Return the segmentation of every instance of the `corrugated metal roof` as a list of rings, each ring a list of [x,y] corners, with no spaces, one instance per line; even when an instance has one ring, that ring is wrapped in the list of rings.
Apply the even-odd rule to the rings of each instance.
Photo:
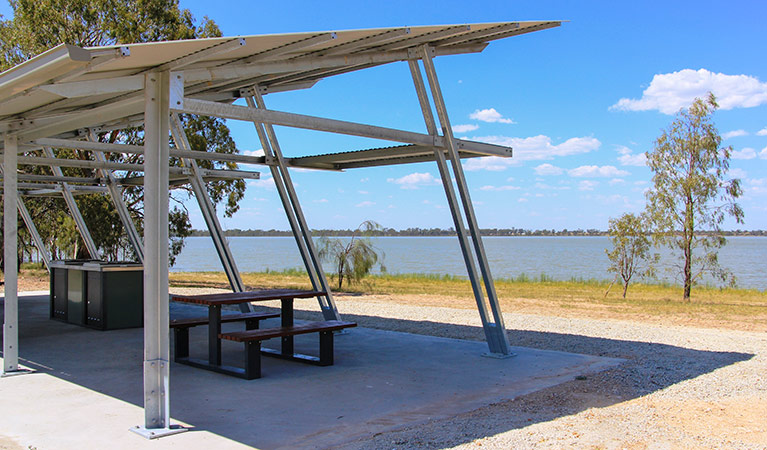
[[[64,130],[108,125],[112,122],[142,115],[143,107],[141,78],[136,76],[151,70],[166,69],[184,72],[186,96],[218,101],[231,101],[240,96],[240,89],[258,84],[266,93],[310,87],[320,79],[356,70],[408,59],[408,50],[426,44],[434,47],[436,55],[480,52],[492,40],[559,26],[560,21],[535,21],[389,28],[247,36],[147,43],[86,48],[61,45],[0,74],[0,132],[37,128],[57,134]]]

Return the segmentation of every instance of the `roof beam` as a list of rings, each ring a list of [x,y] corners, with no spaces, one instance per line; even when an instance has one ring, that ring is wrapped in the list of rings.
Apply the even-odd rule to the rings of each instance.
[[[131,76],[93,80],[41,85],[39,89],[67,98],[74,98],[85,97],[94,95],[120,93],[141,90],[144,86],[144,75]]]
[[[95,177],[77,177],[65,176],[45,175],[29,174],[19,173],[17,177],[19,180],[39,182],[69,183],[94,184],[99,184],[102,179]],[[0,179],[3,177],[0,173]]]
[[[294,51],[304,50],[305,49],[337,38],[336,33],[332,32],[328,33],[324,33],[275,48],[270,49],[243,59],[228,63],[228,65],[237,64],[250,64],[256,62],[265,61],[271,58],[281,56]]]
[[[304,57],[323,56],[329,56],[334,55],[355,49],[355,47],[367,47],[384,43],[410,34],[410,28],[408,27],[385,31],[385,32],[351,41],[328,48],[309,53],[308,55],[295,58],[298,59],[303,59]]]
[[[445,144],[443,137],[388,128],[312,116],[262,109],[258,109],[185,98],[182,106],[171,106],[173,111],[186,113],[206,115],[230,119],[264,123],[350,135],[365,137],[390,141],[444,148]],[[459,149],[485,156],[501,156],[508,157],[512,156],[511,148],[490,144],[468,141],[456,140]]]
[[[335,68],[353,65],[370,64],[383,64],[398,61],[408,60],[411,56],[407,50],[387,51],[381,51],[377,49],[373,51],[345,56],[339,56],[304,58],[286,61],[267,62],[256,64],[235,64],[209,68],[192,68],[184,71],[184,78],[186,83],[202,82],[253,77],[272,74],[294,72],[328,68]],[[475,45],[473,46],[454,46],[450,48],[435,48],[435,55],[444,55],[481,52],[486,45]]]
[[[410,37],[394,42],[373,48],[372,51],[387,51],[396,50],[404,48],[411,48],[424,43],[432,42],[433,40],[466,32],[471,30],[470,25],[458,25],[418,36]]]
[[[489,28],[471,31],[472,32],[461,34],[463,35],[449,37],[432,43],[431,46],[451,45],[483,38],[487,36],[512,30],[516,30],[520,28],[520,24],[516,22],[514,23],[508,23]]]
[[[184,67],[197,62],[202,59],[212,56],[224,53],[246,46],[246,40],[242,38],[236,38],[217,45],[209,47],[205,49],[185,56],[150,69],[154,71],[177,70]]]
[[[143,155],[145,151],[144,147],[135,145],[106,143],[65,139],[46,138],[42,138],[31,141],[31,144],[61,148],[100,151],[104,152],[119,153],[138,154]],[[201,151],[189,151],[178,149],[170,149],[170,155],[175,157],[184,158],[190,158],[198,160],[206,160],[235,162],[247,164],[265,164],[265,158],[261,156],[252,156],[240,154],[231,154]]]

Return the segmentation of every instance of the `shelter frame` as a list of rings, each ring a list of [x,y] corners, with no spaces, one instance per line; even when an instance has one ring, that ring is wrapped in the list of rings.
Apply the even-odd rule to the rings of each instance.
[[[169,313],[167,255],[168,225],[168,192],[172,184],[190,181],[234,291],[244,288],[203,184],[207,177],[258,177],[253,172],[199,169],[197,158],[268,165],[313,286],[329,293],[318,299],[325,318],[339,318],[289,173],[290,166],[329,170],[431,161],[437,163],[492,357],[508,357],[511,351],[470,195],[460,160],[467,157],[492,156],[511,157],[511,148],[454,138],[433,61],[433,56],[480,52],[493,40],[559,26],[559,21],[437,26],[227,38],[82,49],[62,45],[0,75],[0,131],[3,135],[3,175],[6,278],[3,374],[20,373],[18,365],[17,226],[17,210],[24,206],[18,194],[37,195],[107,192],[119,198],[119,184],[145,183],[144,250],[136,232],[132,237],[130,214],[120,213],[131,243],[144,257],[144,425],[131,429],[150,439],[181,431],[170,424],[169,397]],[[397,61],[407,61],[427,128],[427,134],[266,109],[263,94],[312,87],[319,79]],[[192,151],[176,116],[179,112],[253,122],[265,152],[265,156],[221,155]],[[283,155],[272,126],[278,125],[405,143],[395,147],[288,158]],[[66,177],[59,171],[42,178],[16,174],[19,163],[100,169],[100,179]],[[93,132],[119,129],[144,123],[145,146],[99,143],[92,140]],[[19,151],[68,145],[94,151],[94,160],[82,161],[64,160],[49,152],[46,157],[18,156]],[[101,152],[144,154],[144,165],[108,161]],[[442,133],[438,131],[419,63],[423,65]],[[117,179],[112,172],[121,170],[144,171],[144,177]],[[182,158],[184,167],[169,167],[170,156]],[[142,55],[135,66],[127,62],[134,53]],[[235,99],[245,97],[247,106],[231,104]],[[172,133],[177,149],[169,149],[168,137]],[[91,141],[72,140],[90,135]]]

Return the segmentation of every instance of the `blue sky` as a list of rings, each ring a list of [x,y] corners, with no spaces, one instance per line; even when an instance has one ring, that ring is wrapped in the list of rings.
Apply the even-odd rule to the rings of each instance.
[[[510,145],[516,150],[514,159],[480,159],[463,161],[481,227],[562,229],[591,228],[606,229],[608,218],[642,210],[651,175],[641,158],[672,119],[675,111],[712,89],[722,106],[714,118],[720,131],[735,151],[730,176],[742,179],[746,194],[739,200],[746,213],[744,226],[728,223],[726,228],[767,229],[767,26],[767,3],[755,1],[634,2],[510,1],[396,1],[380,2],[346,1],[222,2],[213,7],[211,2],[181,0],[181,7],[189,8],[198,19],[207,15],[218,23],[225,35],[237,35],[377,27],[526,20],[568,20],[561,27],[494,42],[481,54],[440,57],[435,61],[456,136]],[[369,218],[387,227],[451,227],[452,223],[434,162],[404,166],[351,170],[344,173],[292,171],[311,228],[352,228]],[[268,95],[265,99],[269,108],[424,132],[425,128],[406,64],[400,63],[323,80],[310,90]],[[267,170],[262,170],[262,180],[250,184],[240,212],[221,221],[226,228],[289,228]],[[292,156],[377,147],[388,143],[284,128],[276,129],[285,155]],[[251,125],[229,122],[239,148],[252,151],[261,148]],[[193,202],[188,202],[195,226],[205,226]],[[9,6],[3,3],[0,13],[8,16]]]

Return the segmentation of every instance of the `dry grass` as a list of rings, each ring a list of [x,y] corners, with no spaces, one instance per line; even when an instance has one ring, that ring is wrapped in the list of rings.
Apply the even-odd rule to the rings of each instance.
[[[603,318],[691,326],[722,328],[752,331],[767,331],[767,293],[754,290],[701,287],[694,288],[692,302],[681,301],[681,287],[646,284],[631,284],[626,300],[622,298],[620,286],[614,286],[606,298],[608,283],[597,281],[552,281],[522,277],[521,280],[496,280],[496,287],[503,311],[571,317]],[[381,275],[369,277],[360,283],[343,289],[341,293],[385,295],[388,301],[427,306],[446,306],[473,310],[476,306],[469,281],[454,277],[442,277],[426,275]],[[299,271],[247,273],[242,275],[244,283],[251,289],[280,287],[285,288],[311,288],[307,276]],[[171,273],[171,284],[175,286],[198,287],[229,287],[224,274],[219,272]],[[339,302],[343,302],[344,295],[338,297]]]
[[[767,293],[754,290],[701,287],[694,288],[692,302],[683,302],[680,287],[648,284],[634,284],[630,286],[627,299],[622,299],[620,286],[614,286],[609,295],[605,298],[608,283],[590,280],[552,281],[542,277],[535,279],[520,277],[515,280],[496,280],[496,287],[503,311],[569,317],[603,318],[653,323],[767,332]],[[390,302],[426,306],[446,306],[462,309],[475,309],[476,305],[469,282],[456,276],[410,275],[386,275],[370,276],[362,282],[338,291],[337,301],[341,303],[355,294],[374,294]],[[248,289],[273,288],[290,288],[307,289],[311,286],[305,273],[295,270],[278,272],[246,273],[241,275]],[[228,288],[228,283],[223,272],[204,272],[182,273],[170,273],[171,285],[181,287]],[[26,267],[21,270],[19,282],[20,291],[49,290],[48,272],[43,269]]]

